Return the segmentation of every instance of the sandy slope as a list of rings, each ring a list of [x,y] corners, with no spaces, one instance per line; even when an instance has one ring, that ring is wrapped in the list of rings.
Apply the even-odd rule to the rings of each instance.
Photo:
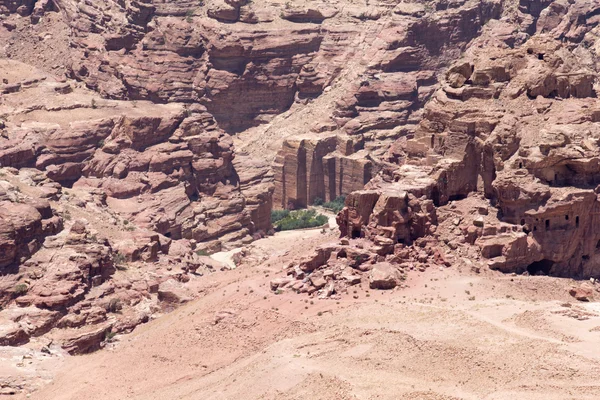
[[[566,290],[570,281],[544,277],[514,277],[492,273],[478,274],[450,269],[415,272],[408,281],[410,288],[386,292],[357,288],[358,299],[353,299],[354,293],[344,294],[340,300],[319,300],[288,293],[277,295],[270,292],[268,283],[284,262],[326,240],[334,240],[334,233],[313,232],[298,236],[281,235],[256,242],[252,251],[271,255],[262,265],[250,266],[207,276],[202,290],[205,296],[136,330],[105,350],[87,356],[69,357],[56,366],[54,382],[32,395],[33,399],[341,399],[545,399],[600,399],[600,315],[599,304],[572,304]]]

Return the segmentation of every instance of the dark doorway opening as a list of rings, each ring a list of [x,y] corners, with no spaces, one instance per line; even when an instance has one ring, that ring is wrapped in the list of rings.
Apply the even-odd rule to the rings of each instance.
[[[543,260],[531,263],[527,268],[528,273],[531,275],[548,275],[551,269],[554,264],[554,262],[550,260],[545,259]]]
[[[467,198],[467,195],[461,194],[454,194],[456,195],[449,196],[449,201],[457,201],[462,200]]]
[[[439,207],[440,205],[440,194],[439,190],[436,185],[436,187],[433,188],[431,197],[434,204],[434,206]]]

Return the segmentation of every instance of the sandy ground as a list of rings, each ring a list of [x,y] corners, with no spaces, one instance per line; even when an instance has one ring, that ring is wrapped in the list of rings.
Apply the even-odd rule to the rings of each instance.
[[[87,356],[63,357],[45,371],[50,384],[31,395],[31,399],[145,399],[425,399],[429,400],[600,399],[600,307],[599,303],[576,303],[566,292],[572,281],[547,277],[508,276],[488,271],[478,274],[464,268],[431,269],[409,275],[408,288],[389,291],[370,291],[366,283],[337,300],[319,300],[287,292],[277,295],[269,290],[269,281],[280,274],[282,266],[323,242],[336,239],[335,231],[312,231],[283,233],[252,243],[251,254],[269,254],[265,261],[206,276],[200,289],[204,296],[123,336],[103,350]]]

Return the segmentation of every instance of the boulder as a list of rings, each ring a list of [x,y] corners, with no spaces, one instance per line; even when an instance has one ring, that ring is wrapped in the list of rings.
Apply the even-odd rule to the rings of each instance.
[[[569,290],[569,294],[573,297],[579,301],[586,302],[592,301],[594,297],[594,291],[593,287],[588,284],[584,283],[579,286],[572,286]]]
[[[402,276],[397,267],[389,263],[385,262],[383,263],[378,263],[373,266],[369,274],[369,284],[370,288],[375,289],[392,289],[396,287],[401,281]]]

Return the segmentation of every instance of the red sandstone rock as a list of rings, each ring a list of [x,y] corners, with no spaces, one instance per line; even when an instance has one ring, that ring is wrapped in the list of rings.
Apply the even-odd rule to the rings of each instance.
[[[369,277],[369,284],[370,288],[375,289],[392,289],[398,285],[400,281],[401,276],[396,267],[388,263],[378,263],[373,266],[370,272]]]

